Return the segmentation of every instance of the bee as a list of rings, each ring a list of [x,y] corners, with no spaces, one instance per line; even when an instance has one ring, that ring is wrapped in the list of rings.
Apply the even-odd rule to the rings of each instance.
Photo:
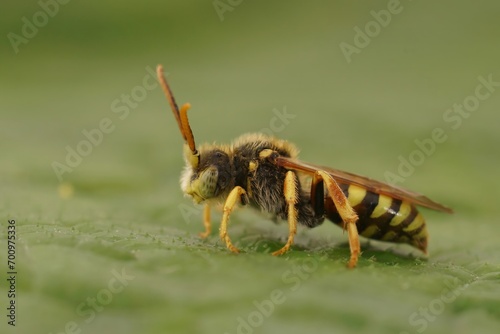
[[[372,239],[396,243],[406,243],[427,254],[428,233],[424,219],[415,206],[420,206],[452,214],[452,209],[433,201],[423,195],[361,176],[331,168],[298,161],[298,150],[291,142],[261,134],[245,134],[228,145],[205,144],[197,148],[187,115],[190,104],[186,103],[179,109],[164,75],[162,65],[157,66],[157,75],[174,115],[184,140],[184,157],[186,165],[180,180],[182,191],[196,202],[205,204],[203,219],[205,231],[199,234],[204,239],[211,233],[210,211],[213,205],[223,204],[223,215],[219,230],[220,237],[230,251],[238,253],[228,234],[228,224],[231,213],[237,204],[251,206],[288,222],[288,238],[284,246],[271,254],[281,255],[287,252],[293,244],[298,224],[311,228],[319,226],[326,218],[347,231],[350,250],[349,268],[356,267],[361,251],[359,235]]]

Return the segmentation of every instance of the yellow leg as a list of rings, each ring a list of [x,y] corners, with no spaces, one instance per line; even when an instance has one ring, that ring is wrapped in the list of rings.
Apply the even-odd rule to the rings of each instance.
[[[239,250],[232,244],[230,239],[227,234],[227,230],[229,219],[230,214],[237,203],[241,201],[241,196],[246,193],[242,187],[236,186],[230,193],[225,202],[223,210],[223,215],[222,220],[219,231],[221,240],[225,242],[228,249],[235,253],[239,253]]]
[[[344,223],[344,227],[348,232],[349,243],[351,256],[347,266],[350,268],[354,268],[356,266],[360,252],[360,245],[358,231],[356,225],[358,218],[357,214],[349,203],[347,199],[335,180],[328,174],[322,171],[318,171],[317,174],[323,179],[325,184],[338,212]]]
[[[282,248],[272,253],[274,256],[281,255],[287,252],[293,243],[295,234],[297,230],[297,210],[295,206],[298,200],[298,194],[296,186],[296,182],[297,178],[294,172],[288,171],[285,178],[284,187],[284,193],[286,201],[288,205],[288,214],[289,234],[287,242]]]
[[[205,204],[204,211],[203,224],[205,228],[205,231],[199,233],[199,236],[203,239],[207,238],[210,235],[211,231],[211,225],[210,208],[209,204]]]

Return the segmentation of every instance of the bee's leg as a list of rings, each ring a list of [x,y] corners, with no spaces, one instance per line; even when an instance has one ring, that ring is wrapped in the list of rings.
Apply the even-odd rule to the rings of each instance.
[[[343,192],[335,180],[328,173],[321,171],[315,172],[322,178],[327,187],[329,194],[332,199],[337,210],[344,223],[348,233],[351,256],[347,267],[352,268],[356,266],[360,252],[360,245],[358,231],[356,225],[358,218],[357,214],[349,203]]]
[[[295,173],[291,171],[288,171],[285,178],[284,185],[284,193],[286,201],[288,205],[288,215],[289,233],[287,243],[280,249],[272,253],[274,256],[281,255],[288,251],[293,243],[294,239],[297,229],[297,210],[295,206],[298,201],[297,181],[297,177]]]
[[[203,224],[205,228],[205,231],[199,233],[199,236],[203,239],[207,238],[210,235],[211,231],[211,227],[210,206],[209,204],[205,204],[204,211],[203,220]]]
[[[238,202],[246,203],[246,193],[244,189],[240,186],[236,186],[236,187],[232,189],[225,202],[223,210],[223,215],[222,220],[219,231],[220,236],[221,240],[225,242],[228,249],[237,254],[239,251],[231,242],[230,238],[227,234],[227,230],[229,219],[230,214],[235,206]]]

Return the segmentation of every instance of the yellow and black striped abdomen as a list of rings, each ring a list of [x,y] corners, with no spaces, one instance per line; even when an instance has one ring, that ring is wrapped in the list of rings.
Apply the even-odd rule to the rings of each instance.
[[[359,234],[367,238],[398,243],[406,243],[426,252],[428,235],[424,218],[410,202],[392,198],[386,195],[374,193],[356,185],[339,184],[349,202],[356,212],[359,218],[357,225]],[[342,226],[342,221],[330,197],[325,197],[325,209],[327,218],[338,225]]]

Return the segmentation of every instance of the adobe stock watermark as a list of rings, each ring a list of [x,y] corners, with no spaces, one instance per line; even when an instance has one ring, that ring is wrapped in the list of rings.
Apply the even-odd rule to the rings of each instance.
[[[54,160],[51,165],[54,172],[59,181],[62,182],[64,174],[73,172],[83,161],[85,157],[89,156],[93,152],[94,148],[102,144],[106,136],[114,132],[116,128],[117,120],[110,117],[105,117],[98,121],[95,127],[88,129],[83,129],[81,132],[83,138],[74,145],[66,145],[65,149],[66,153],[65,158],[62,162]],[[152,67],[148,66],[145,69],[146,73],[143,77],[141,85],[137,85],[130,89],[129,93],[123,93],[117,98],[112,101],[110,105],[110,110],[119,121],[123,121],[129,116],[131,111],[137,108],[141,102],[147,98],[149,92],[157,88],[160,85],[156,79],[156,73]]]
[[[448,139],[450,130],[456,130],[460,128],[465,120],[469,118],[473,112],[478,110],[482,102],[490,98],[496,90],[500,86],[500,82],[494,81],[491,73],[487,77],[481,76],[476,77],[479,83],[472,94],[465,97],[462,103],[454,103],[452,107],[444,111],[442,118],[448,129],[441,127],[437,127],[432,129],[428,137],[421,139],[415,139],[414,141],[416,148],[405,156],[401,155],[398,156],[398,166],[395,171],[386,171],[384,174],[385,180],[388,184],[395,185],[404,183],[408,177],[412,176],[416,168],[424,164],[426,160],[436,152],[439,145],[445,143]]]
[[[348,64],[352,62],[352,56],[355,54],[360,54],[362,50],[369,46],[373,39],[379,36],[382,31],[390,24],[394,16],[400,14],[404,8],[401,4],[400,0],[389,0],[387,4],[386,9],[382,9],[378,11],[373,10],[369,12],[374,19],[366,23],[363,29],[356,25],[353,29],[355,33],[353,40],[353,45],[346,42],[341,42],[339,46]]]
[[[273,108],[272,113],[274,114],[269,121],[268,126],[261,129],[258,132],[272,137],[281,132],[290,124],[292,120],[296,118],[296,115],[288,112],[285,104],[280,111],[278,108]],[[201,222],[203,218],[203,206],[192,203],[191,204],[181,203],[178,207],[185,223],[188,224],[194,219]]]
[[[22,44],[26,45],[31,40],[36,37],[40,29],[44,27],[49,23],[50,19],[55,17],[58,13],[61,5],[66,5],[72,0],[41,0],[37,2],[41,10],[36,11],[30,18],[23,16],[21,19],[22,24],[19,35],[13,32],[8,32],[7,37],[15,53],[18,54],[20,50],[19,48]]]
[[[459,279],[455,278],[454,279],[445,281],[446,288],[443,289],[440,296],[430,301],[427,305],[419,307],[419,309],[409,315],[408,320],[409,325],[415,329],[417,333],[423,333],[428,328],[430,324],[436,320],[438,316],[442,314],[446,308],[446,306],[454,302],[470,284],[466,284],[460,285]],[[411,334],[408,332],[402,331],[398,334]]]
[[[244,316],[238,316],[236,320],[235,334],[250,334],[254,333],[255,329],[263,325],[266,319],[270,317],[274,313],[278,306],[286,302],[288,294],[298,290],[305,281],[310,278],[312,274],[319,268],[319,264],[328,258],[324,256],[319,258],[312,257],[301,260],[299,264],[295,264],[289,269],[282,274],[281,279],[285,287],[275,289],[270,292],[267,298],[260,300],[255,300],[252,302],[253,310]],[[227,331],[223,334],[229,334]]]
[[[227,12],[231,12],[243,2],[243,0],[213,0],[212,4],[221,22],[224,21],[224,13]]]
[[[287,106],[283,106],[281,111],[277,108],[273,108],[272,112],[274,115],[269,122],[269,126],[264,128],[260,129],[259,133],[262,133],[272,137],[281,132],[285,130],[286,126],[288,126],[292,120],[296,118],[296,115],[287,112]]]
[[[130,282],[134,280],[136,277],[126,273],[124,268],[119,273],[116,269],[111,270],[112,278],[110,278],[105,288],[98,291],[95,295],[86,298],[86,300],[79,304],[76,309],[75,312],[79,319],[77,320],[67,322],[62,330],[55,332],[51,332],[48,334],[78,334],[82,333],[82,326],[91,322],[97,317],[98,313],[102,312],[106,306],[112,302],[115,295],[121,293],[128,286]]]

